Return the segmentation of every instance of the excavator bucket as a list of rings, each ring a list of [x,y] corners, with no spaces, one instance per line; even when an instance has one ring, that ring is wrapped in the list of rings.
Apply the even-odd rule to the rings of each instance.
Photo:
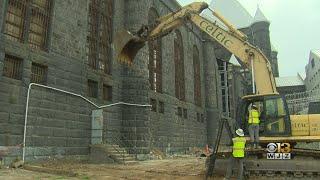
[[[131,65],[132,64],[135,57],[139,50],[145,45],[145,41],[141,38],[133,35],[129,32],[125,30],[120,30],[116,35],[114,40],[114,44],[116,56],[119,62],[124,63]]]

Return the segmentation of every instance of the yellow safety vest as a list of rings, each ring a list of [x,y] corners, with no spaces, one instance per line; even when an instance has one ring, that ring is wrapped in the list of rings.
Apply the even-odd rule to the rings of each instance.
[[[249,111],[249,115],[248,122],[250,124],[254,123],[252,124],[259,124],[260,123],[259,116],[259,112],[257,110],[253,109]]]
[[[233,157],[240,158],[244,157],[244,152],[246,140],[244,137],[236,137],[232,139],[233,143],[233,154],[232,152]]]

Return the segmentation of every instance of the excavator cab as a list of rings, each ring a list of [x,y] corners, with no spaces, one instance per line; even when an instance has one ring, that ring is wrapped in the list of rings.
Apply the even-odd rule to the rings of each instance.
[[[241,101],[238,107],[237,116],[237,123],[240,128],[244,129],[246,134],[248,134],[248,117],[250,108],[253,104],[257,106],[260,113],[260,136],[291,136],[291,126],[290,117],[288,109],[286,102],[284,98],[278,94],[267,94],[269,95],[263,94],[265,95],[254,95],[244,96]]]

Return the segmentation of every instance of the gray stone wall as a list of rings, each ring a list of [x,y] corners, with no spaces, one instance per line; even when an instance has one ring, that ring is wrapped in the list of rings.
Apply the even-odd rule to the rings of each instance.
[[[28,84],[30,83],[31,63],[34,62],[48,66],[47,75],[47,85],[76,93],[85,96],[87,95],[87,80],[90,79],[97,81],[99,85],[98,98],[90,98],[97,104],[106,104],[111,102],[102,101],[102,87],[104,83],[113,86],[113,101],[119,101],[120,82],[119,78],[114,78],[101,72],[93,70],[87,67],[86,48],[88,1],[86,0],[76,1],[69,0],[65,1],[55,1],[52,14],[51,29],[49,35],[49,51],[43,51],[31,49],[27,44],[18,43],[7,40],[1,33],[1,43],[0,52],[1,70],[0,87],[1,119],[0,142],[2,146],[12,146],[23,142],[23,137],[24,117]],[[68,95],[54,91],[36,87],[31,90],[29,106],[26,146],[26,160],[32,160],[50,156],[79,155],[87,155],[89,152],[89,148],[91,133],[91,111],[94,107],[78,97]],[[9,54],[23,59],[23,67],[22,80],[16,80],[2,76],[4,54]],[[118,107],[109,108],[104,110],[105,120],[105,129],[119,131],[121,126],[120,115],[121,109]],[[16,156],[21,156],[21,150],[9,154],[8,161]],[[118,76],[118,64],[115,62],[113,68],[115,76]],[[116,5],[119,6],[120,1],[116,1]],[[108,138],[107,133],[104,138]]]
[[[151,98],[164,102],[164,113],[153,112],[148,108],[121,105],[104,109],[104,128],[103,141],[110,143],[117,143],[130,149],[130,153],[137,153],[141,159],[145,159],[152,148],[158,148],[165,152],[170,153],[184,152],[191,147],[203,147],[207,143],[212,143],[215,136],[216,126],[220,118],[221,101],[219,98],[221,93],[213,42],[203,42],[204,36],[195,26],[189,24],[179,28],[183,38],[186,98],[185,103],[175,98],[174,58],[173,46],[174,38],[173,33],[162,38],[162,55],[163,93],[159,94],[150,91],[148,77],[148,47],[146,46],[138,53],[132,66],[126,66],[117,62],[114,52],[112,50],[112,74],[106,75],[102,71],[90,69],[86,55],[88,20],[88,0],[75,1],[71,0],[55,0],[52,17],[50,25],[48,51],[44,51],[32,49],[26,44],[14,42],[6,39],[1,32],[0,37],[0,60],[0,130],[0,146],[12,146],[23,142],[23,134],[27,89],[30,82],[32,61],[47,66],[47,85],[76,93],[87,97],[87,83],[88,79],[98,82],[98,98],[90,98],[88,99],[99,105],[122,101],[132,103],[149,104]],[[91,111],[96,108],[78,97],[38,87],[34,87],[31,91],[29,107],[26,146],[26,160],[36,160],[54,156],[59,157],[71,155],[88,156],[91,134]],[[113,36],[121,27],[135,32],[142,24],[147,24],[149,8],[154,7],[160,15],[164,15],[180,7],[175,1],[119,0],[114,1]],[[23,71],[21,81],[2,76],[4,57],[6,53],[23,59]],[[194,73],[192,48],[195,44],[199,50],[201,75],[202,107],[197,107],[194,102]],[[112,86],[113,101],[109,102],[103,100],[102,93],[103,83]],[[22,154],[21,149],[8,154],[6,158],[7,162]],[[187,110],[187,117],[180,117],[176,111],[178,107]],[[202,114],[202,120],[197,121],[197,113]],[[0,6],[0,14],[4,13],[2,6]],[[0,22],[3,22],[4,16],[0,16]]]
[[[306,75],[305,82],[306,87],[306,91],[314,91],[319,89],[320,83],[320,75],[319,77],[320,69],[320,57],[313,52],[311,50],[309,57],[309,61],[305,68]],[[312,62],[313,60],[313,64],[312,66]]]
[[[277,58],[278,52],[276,51],[272,51],[271,54],[271,58],[273,63],[271,64],[272,66],[272,71],[274,75],[274,77],[279,77],[279,73],[278,62],[278,56]]]

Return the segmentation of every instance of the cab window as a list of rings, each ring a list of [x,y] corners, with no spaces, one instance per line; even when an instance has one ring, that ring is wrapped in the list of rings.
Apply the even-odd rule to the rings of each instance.
[[[267,131],[272,134],[277,133],[283,133],[285,130],[285,116],[286,116],[284,104],[282,98],[276,98],[272,99],[267,99],[265,102],[266,127],[266,131]]]

